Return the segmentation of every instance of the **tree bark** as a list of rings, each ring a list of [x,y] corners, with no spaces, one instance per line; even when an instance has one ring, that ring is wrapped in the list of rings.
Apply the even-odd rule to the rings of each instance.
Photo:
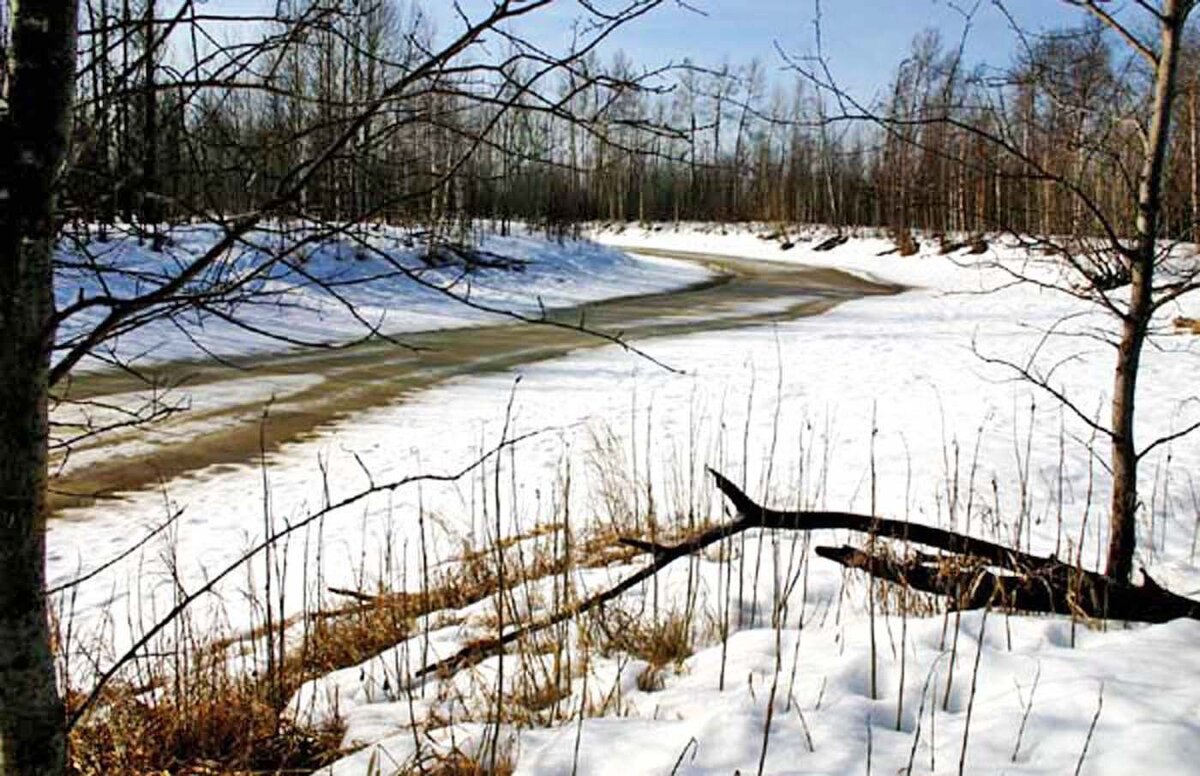
[[[158,250],[158,225],[161,218],[159,177],[158,170],[158,141],[157,102],[155,74],[157,56],[155,34],[155,0],[147,0],[145,9],[144,30],[143,119],[143,166],[141,200],[141,216],[144,227],[149,228],[154,236],[154,249]]]
[[[1136,245],[1128,256],[1131,278],[1129,304],[1124,316],[1116,366],[1112,404],[1112,446],[1111,450],[1113,485],[1110,515],[1110,533],[1106,572],[1112,578],[1127,582],[1131,575],[1136,538],[1136,517],[1138,502],[1137,478],[1139,457],[1135,442],[1135,401],[1140,359],[1153,309],[1152,286],[1162,205],[1162,186],[1168,146],[1182,29],[1192,5],[1191,0],[1165,0],[1160,21],[1160,48],[1156,65],[1152,114],[1139,180]]]
[[[1198,145],[1200,145],[1200,129],[1197,124],[1197,93],[1200,86],[1200,79],[1193,75],[1189,88],[1189,154],[1190,158],[1189,171],[1191,202],[1191,233],[1193,242],[1200,244],[1200,159],[1198,159]]]
[[[0,502],[0,772],[7,774],[58,774],[65,766],[64,712],[58,692],[44,590],[45,521],[44,500],[47,471],[48,416],[47,401],[50,345],[52,341],[53,281],[51,258],[55,237],[55,191],[68,144],[74,87],[76,4],[73,0],[25,0],[13,5],[11,63],[6,113],[0,108],[0,333]]]

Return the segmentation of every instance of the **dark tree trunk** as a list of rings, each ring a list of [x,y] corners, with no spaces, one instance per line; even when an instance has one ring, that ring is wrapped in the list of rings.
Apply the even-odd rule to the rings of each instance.
[[[1197,124],[1197,93],[1200,86],[1200,81],[1194,73],[1189,88],[1189,168],[1191,215],[1191,235],[1193,242],[1200,243],[1200,158],[1198,158],[1198,145],[1200,145],[1200,128]]]
[[[145,50],[144,54],[143,115],[143,168],[141,198],[141,216],[144,226],[150,228],[155,236],[154,247],[158,250],[157,226],[161,218],[158,160],[158,141],[157,98],[155,82],[156,55],[155,34],[155,0],[147,0],[144,23]]]
[[[0,501],[0,771],[6,774],[55,774],[63,772],[65,757],[64,714],[56,683],[44,588],[45,494],[48,431],[47,386],[53,310],[51,257],[55,238],[55,190],[67,147],[74,84],[76,7],[74,0],[22,0],[12,17],[12,68],[7,97],[8,113],[0,112],[0,333]]]

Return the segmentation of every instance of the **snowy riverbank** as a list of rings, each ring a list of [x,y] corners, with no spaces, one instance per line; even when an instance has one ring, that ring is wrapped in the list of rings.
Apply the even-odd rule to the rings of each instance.
[[[171,314],[106,343],[98,352],[139,365],[186,358],[232,357],[279,350],[302,344],[338,344],[361,339],[373,333],[391,335],[509,321],[506,311],[535,317],[544,311],[626,295],[665,291],[703,280],[707,273],[691,264],[653,259],[638,260],[589,240],[554,239],[516,227],[506,236],[485,228],[460,238],[475,253],[464,258],[440,249],[430,261],[430,237],[426,232],[394,227],[370,227],[345,236],[321,237],[315,227],[293,226],[253,232],[191,281],[184,291],[197,296],[197,305],[176,305]],[[219,241],[224,233],[209,224],[173,228],[161,252],[155,252],[147,241],[124,235],[60,248],[55,297],[60,308],[94,298],[127,298],[147,294],[171,281]],[[68,320],[59,333],[59,342],[67,343],[101,319],[106,307],[100,305]],[[106,365],[92,358],[82,363],[86,368]],[[214,289],[220,289],[209,301],[205,294]],[[476,255],[481,263],[468,263]]]
[[[59,581],[119,549],[178,505],[186,510],[169,534],[174,572],[162,563],[162,542],[87,583],[73,604],[82,622],[95,626],[110,618],[108,641],[116,650],[171,600],[174,576],[193,588],[262,533],[265,493],[274,521],[294,520],[374,483],[424,471],[454,471],[500,440],[511,395],[509,434],[544,432],[463,481],[380,494],[333,515],[289,544],[284,609],[297,612],[315,585],[300,572],[320,536],[323,586],[415,588],[423,541],[436,561],[452,562],[468,536],[481,545],[495,523],[511,536],[562,521],[566,508],[577,531],[614,520],[613,491],[638,515],[652,502],[659,521],[678,525],[689,517],[723,519],[704,466],[722,469],[774,504],[865,510],[947,526],[1095,564],[1105,537],[1105,446],[1080,419],[981,355],[1049,369],[1076,403],[1104,417],[1113,356],[1107,346],[1083,335],[1111,325],[1078,300],[1030,285],[1008,287],[996,262],[1024,263],[1023,254],[1000,247],[982,257],[882,256],[883,240],[857,238],[830,252],[813,252],[809,241],[786,252],[748,232],[632,227],[596,237],[623,246],[719,253],[830,266],[915,287],[902,295],[849,301],[822,315],[765,326],[643,342],[651,354],[685,373],[670,373],[613,346],[571,355],[511,372],[451,380],[402,403],[348,417],[320,437],[279,451],[267,468],[226,467],[165,484],[165,490],[73,512],[50,528],[50,580]],[[735,546],[733,570],[715,555],[682,564],[622,599],[629,612],[693,610],[697,652],[648,690],[637,686],[646,666],[622,654],[591,654],[561,704],[569,711],[615,695],[601,719],[505,732],[519,773],[663,773],[751,773],[760,763],[769,699],[774,695],[764,773],[865,772],[869,752],[873,771],[954,772],[966,741],[966,772],[1054,774],[1073,771],[1091,734],[1082,773],[1194,772],[1200,731],[1200,661],[1193,658],[1200,625],[1188,622],[1093,631],[1068,619],[964,615],[955,649],[954,618],[930,617],[868,616],[866,581],[810,554],[798,537],[762,535]],[[410,697],[390,691],[409,670],[488,633],[491,598],[462,611],[435,614],[429,632],[378,658],[315,681],[301,691],[293,708],[302,715],[340,714],[347,722],[346,743],[371,745],[331,769],[345,774],[402,768],[418,747],[471,749],[498,672],[495,660]],[[1200,441],[1189,438],[1157,449],[1143,464],[1144,517],[1138,558],[1160,583],[1182,594],[1200,590],[1195,548]],[[1146,355],[1140,411],[1143,440],[1184,427],[1195,419],[1196,338],[1168,335]],[[261,561],[223,588],[219,605],[198,609],[192,622],[237,631],[261,619],[251,599],[262,583]],[[572,573],[578,592],[602,588],[639,566],[636,561]],[[515,593],[530,614],[549,607],[545,579]],[[724,608],[733,612],[727,653],[715,635]],[[878,674],[875,700],[868,685],[872,662]],[[430,733],[413,736],[413,718]]]

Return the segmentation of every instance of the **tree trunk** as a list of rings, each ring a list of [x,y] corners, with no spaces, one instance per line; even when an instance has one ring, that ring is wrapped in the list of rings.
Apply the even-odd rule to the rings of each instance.
[[[1133,264],[1130,308],[1125,319],[1118,352],[1112,408],[1112,497],[1110,515],[1110,532],[1106,574],[1123,582],[1129,581],[1136,541],[1136,515],[1138,500],[1138,458],[1134,439],[1135,397],[1140,357],[1145,338],[1149,303],[1149,274],[1138,263]]]
[[[1200,144],[1200,134],[1197,123],[1197,102],[1198,80],[1194,75],[1189,88],[1189,135],[1190,167],[1191,215],[1192,221],[1190,230],[1193,242],[1200,244],[1200,159],[1198,159],[1198,144]]]
[[[116,169],[115,179],[118,197],[118,209],[121,217],[127,224],[132,222],[134,213],[133,188],[131,184],[131,157],[135,150],[131,141],[131,100],[122,95],[117,100],[117,126],[115,135]],[[123,91],[128,87],[125,81],[130,75],[130,36],[127,31],[133,28],[133,19],[129,0],[123,0],[119,28],[117,35],[121,52],[120,69],[116,71],[119,78],[111,86],[115,89]]]
[[[143,115],[143,171],[141,185],[141,216],[144,227],[148,227],[154,236],[153,249],[160,250],[157,235],[158,224],[161,218],[158,166],[158,140],[157,99],[155,81],[156,53],[155,36],[155,0],[147,0],[144,23],[145,50],[144,54]]]
[[[1110,519],[1110,536],[1106,571],[1109,576],[1126,583],[1130,577],[1136,540],[1136,514],[1138,502],[1137,472],[1139,459],[1134,432],[1136,387],[1141,354],[1153,308],[1152,285],[1162,204],[1161,190],[1169,141],[1170,119],[1174,95],[1181,31],[1191,4],[1190,0],[1165,0],[1160,25],[1161,43],[1155,75],[1153,109],[1139,181],[1136,245],[1129,255],[1131,278],[1129,305],[1124,317],[1115,375],[1114,393],[1112,401],[1112,462],[1113,486]]]
[[[0,332],[0,521],[0,772],[7,774],[61,774],[65,765],[64,713],[57,687],[44,592],[45,519],[44,500],[47,471],[47,393],[53,305],[51,257],[55,238],[55,190],[67,147],[74,87],[76,4],[73,0],[26,0],[13,5],[11,63],[6,112],[0,111]]]

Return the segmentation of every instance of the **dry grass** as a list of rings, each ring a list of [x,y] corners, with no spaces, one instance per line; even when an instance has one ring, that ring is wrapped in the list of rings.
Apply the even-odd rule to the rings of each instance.
[[[418,764],[413,771],[426,776],[510,776],[515,770],[515,764],[509,754],[497,757],[494,763],[484,762],[482,758],[456,751],[447,755],[431,758],[431,762]]]
[[[647,662],[648,666],[637,676],[637,688],[645,692],[656,692],[664,689],[669,670],[679,670],[687,658],[694,654],[696,644],[691,616],[680,612],[673,612],[660,619],[644,623],[635,622],[620,630],[617,638],[610,640],[608,649],[617,649]]]
[[[892,232],[891,237],[896,247],[898,255],[905,257],[916,255],[919,251],[920,247],[911,230],[905,229],[900,229]]]
[[[332,760],[337,754],[342,732],[338,727],[316,730],[298,729],[281,720],[285,703],[304,682],[336,670],[361,663],[413,635],[415,619],[437,611],[459,608],[490,594],[495,578],[472,580],[447,574],[439,577],[434,586],[421,593],[381,593],[348,606],[311,615],[305,622],[288,621],[279,628],[305,628],[300,645],[289,652],[274,674],[239,674],[229,661],[230,654],[264,638],[264,630],[192,647],[189,659],[199,665],[177,677],[164,668],[148,688],[114,684],[71,736],[71,771],[78,774],[222,773],[305,772]]]
[[[199,774],[309,771],[329,762],[340,741],[342,731],[336,727],[319,730],[304,730],[282,723],[277,708],[270,702],[268,686],[253,677],[240,679],[214,674],[208,680],[194,679],[184,694],[166,693],[160,699],[128,687],[116,687],[107,693],[97,712],[72,732],[69,771],[76,774]]]
[[[589,460],[599,484],[600,526],[575,533],[565,522],[542,522],[526,532],[494,542],[484,536],[480,546],[463,545],[452,558],[434,559],[420,590],[398,592],[360,579],[356,590],[337,590],[321,611],[267,624],[233,638],[201,637],[140,661],[137,681],[111,685],[71,734],[71,772],[78,774],[191,774],[308,772],[337,759],[344,730],[338,722],[319,729],[304,729],[286,722],[285,706],[304,683],[343,668],[359,665],[436,624],[461,623],[465,635],[492,638],[500,618],[475,604],[491,599],[504,608],[505,625],[526,621],[535,610],[558,611],[576,601],[572,571],[641,562],[644,551],[619,543],[623,536],[664,544],[706,528],[707,522],[668,513],[657,515],[648,487],[638,476],[625,473],[626,455],[613,435],[595,437],[596,454]],[[671,668],[678,668],[695,650],[694,612],[628,615],[611,606],[605,613],[522,640],[507,660],[513,682],[499,705],[491,688],[472,698],[467,718],[441,719],[432,714],[419,729],[469,721],[526,726],[561,724],[577,717],[604,715],[621,706],[612,689],[586,685],[593,656],[628,655],[649,664],[637,685],[645,690],[660,690]],[[476,759],[457,752],[420,764],[415,773],[488,773]],[[284,656],[263,664],[264,646],[289,644]],[[552,592],[532,582],[559,579]],[[251,655],[259,673],[244,668]],[[583,695],[574,692],[583,678]],[[511,773],[510,763],[496,772]]]
[[[942,614],[946,608],[945,599],[900,585],[876,579],[874,584],[876,601],[881,615],[896,616],[906,616],[919,618],[936,616]]]
[[[329,762],[337,755],[342,733],[340,726],[309,730],[290,725],[280,715],[288,699],[307,680],[366,660],[411,635],[413,619],[425,609],[446,601],[444,593],[428,596],[398,595],[380,596],[376,601],[314,616],[306,624],[302,645],[286,654],[283,664],[273,674],[240,672],[229,663],[230,652],[263,635],[251,633],[241,640],[222,640],[193,648],[190,659],[198,665],[177,675],[164,668],[149,686],[114,685],[71,735],[71,772],[79,774],[186,774],[306,772]]]
[[[1179,316],[1174,319],[1173,324],[1176,329],[1182,333],[1200,334],[1200,319]]]
[[[616,609],[594,618],[594,627],[599,634],[598,643],[599,652],[607,656],[622,653],[646,662],[648,666],[637,678],[637,687],[647,693],[664,689],[667,668],[679,669],[687,658],[694,654],[696,645],[692,616],[685,612],[669,612],[656,619],[647,614],[636,616]]]
[[[886,616],[931,617],[941,615],[945,612],[947,605],[945,598],[915,590],[907,586],[880,579],[873,579],[867,575],[863,575],[857,581],[867,589],[872,589],[878,614]],[[899,566],[904,566],[920,557],[915,551],[906,551],[887,541],[877,541],[869,549],[875,556]],[[940,573],[950,574],[970,569],[956,556],[948,556],[939,562]]]
[[[300,643],[288,651],[273,673],[238,674],[229,657],[261,650],[267,629],[188,646],[186,658],[163,659],[148,683],[112,685],[71,735],[71,772],[77,774],[188,774],[305,772],[337,758],[342,729],[303,730],[282,721],[283,707],[303,683],[337,670],[359,664],[417,634],[421,617],[453,612],[498,594],[500,585],[499,556],[504,556],[506,590],[574,568],[595,567],[634,560],[639,551],[616,543],[622,533],[616,525],[574,541],[570,558],[553,551],[560,524],[543,524],[527,533],[501,540],[498,550],[463,548],[461,555],[430,578],[424,590],[412,592],[335,591],[349,600],[348,604],[275,624],[276,637],[282,639],[284,632],[302,628]],[[586,663],[562,668],[562,635],[547,634],[522,645],[522,658],[529,664],[504,710],[505,721],[529,725],[563,721],[563,701],[571,695],[571,680]],[[609,639],[608,650],[624,650],[660,666],[681,661],[692,653],[690,627],[680,618],[669,618],[655,625],[621,627],[619,640]],[[484,773],[460,753],[424,768],[423,773]],[[189,667],[180,672],[170,668],[178,663]],[[508,621],[523,613],[508,612]]]

